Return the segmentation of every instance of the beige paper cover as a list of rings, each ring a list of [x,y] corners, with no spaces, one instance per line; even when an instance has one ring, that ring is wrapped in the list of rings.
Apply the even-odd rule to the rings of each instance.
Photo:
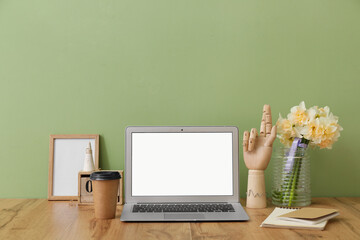
[[[278,217],[282,217],[299,218],[304,219],[314,219],[326,216],[333,213],[337,212],[339,211],[335,209],[317,208],[302,208],[302,209],[285,214]]]

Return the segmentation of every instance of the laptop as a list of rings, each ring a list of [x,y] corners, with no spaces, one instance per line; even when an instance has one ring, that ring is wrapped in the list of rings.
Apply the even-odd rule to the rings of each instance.
[[[120,220],[125,221],[243,221],[250,220],[239,201],[238,134],[237,127],[220,126],[208,127],[136,127],[126,127],[125,162],[125,203]]]

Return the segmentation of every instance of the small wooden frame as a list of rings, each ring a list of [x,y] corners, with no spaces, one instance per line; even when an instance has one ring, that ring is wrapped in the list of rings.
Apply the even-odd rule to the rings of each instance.
[[[72,134],[68,135],[50,135],[49,156],[49,168],[48,191],[48,200],[78,200],[77,173],[82,170],[85,156],[85,150],[88,143],[90,140],[93,150],[93,156],[95,169],[99,168],[99,134]]]
[[[86,186],[90,180],[90,176],[91,172],[79,172],[78,175],[78,205],[82,206],[83,205],[93,205],[93,193],[87,191]],[[119,181],[119,189],[117,202],[118,206],[123,204],[123,170],[113,170],[119,172],[121,177]]]

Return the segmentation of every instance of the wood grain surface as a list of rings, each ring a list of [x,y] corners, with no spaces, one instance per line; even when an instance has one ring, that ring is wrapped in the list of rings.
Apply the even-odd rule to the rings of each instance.
[[[269,200],[267,209],[245,209],[251,218],[249,222],[207,222],[191,223],[187,222],[179,223],[124,223],[119,220],[121,214],[122,206],[117,207],[116,219],[108,220],[95,220],[93,206],[78,206],[76,201],[72,202],[68,201],[48,201],[44,199],[0,199],[0,239],[117,239],[199,239],[315,239],[360,239],[360,198],[314,198],[312,207],[324,207],[335,208],[339,210],[340,216],[330,220],[324,231],[259,228],[260,223],[273,211],[274,207]],[[244,198],[240,201],[245,205]]]

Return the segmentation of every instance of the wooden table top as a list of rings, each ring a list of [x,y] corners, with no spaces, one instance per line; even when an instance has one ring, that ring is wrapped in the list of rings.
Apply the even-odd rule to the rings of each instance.
[[[247,222],[201,222],[191,223],[187,222],[179,223],[126,223],[119,220],[121,214],[122,206],[118,206],[116,218],[111,220],[98,220],[94,218],[94,210],[92,206],[78,206],[76,202],[68,202],[48,201],[44,199],[0,199],[0,239],[137,239],[141,240],[146,239],[278,239],[360,239],[360,198],[314,198],[312,207],[324,207],[335,208],[339,210],[340,216],[330,220],[324,231],[312,230],[299,230],[264,228],[258,227],[261,223],[272,211],[275,207],[269,202],[267,209],[245,209],[251,220]],[[241,198],[241,203],[245,206],[245,200]]]

